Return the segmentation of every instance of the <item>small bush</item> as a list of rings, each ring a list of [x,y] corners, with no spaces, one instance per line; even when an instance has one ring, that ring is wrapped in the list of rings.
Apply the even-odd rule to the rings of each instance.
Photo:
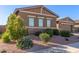
[[[8,43],[10,42],[9,35],[8,31],[7,33],[6,31],[5,34],[4,32],[2,36],[3,42]]]
[[[7,53],[7,51],[6,50],[2,50],[1,53]]]
[[[46,29],[44,30],[43,31],[43,32],[49,34],[50,38],[51,37],[53,36],[53,30],[51,29]]]
[[[0,40],[2,36],[2,34],[3,32],[0,32]]]
[[[23,35],[26,36],[28,35],[28,29],[24,29],[23,31]]]
[[[41,33],[39,36],[42,41],[44,42],[48,42],[50,39],[50,38],[49,34],[45,33]]]
[[[26,36],[28,37],[24,37],[18,40],[17,41],[17,47],[23,49],[29,48],[33,47],[33,43],[31,39],[29,38],[31,37]]]
[[[34,36],[38,36],[43,32],[40,31],[38,31],[32,34],[36,35]]]
[[[74,34],[70,34],[70,36],[74,36]]]
[[[64,37],[70,37],[71,35],[69,31],[60,31],[60,35]]]
[[[1,38],[1,33],[0,35],[0,40]]]
[[[59,30],[55,29],[53,29],[53,35],[59,35]]]
[[[3,32],[0,32],[1,35]]]

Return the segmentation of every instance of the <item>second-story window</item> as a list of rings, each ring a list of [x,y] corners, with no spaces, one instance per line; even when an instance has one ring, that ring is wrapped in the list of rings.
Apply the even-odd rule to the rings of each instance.
[[[43,19],[41,18],[39,18],[39,22],[38,23],[39,27],[43,27]]]
[[[29,17],[29,25],[30,27],[34,27],[34,18],[33,17]]]

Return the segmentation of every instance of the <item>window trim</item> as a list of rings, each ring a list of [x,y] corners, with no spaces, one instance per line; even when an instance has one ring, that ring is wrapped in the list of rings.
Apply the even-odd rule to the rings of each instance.
[[[29,22],[29,27],[33,27],[34,27],[35,23],[34,23],[34,18],[35,17],[28,17],[28,22],[29,20],[30,21],[30,19],[29,18],[33,18],[33,19],[31,19],[32,21],[33,20],[33,24],[30,26],[30,22]],[[32,23],[32,22],[31,22],[31,23]]]
[[[33,18],[37,16],[29,15],[27,16],[29,17],[33,17]]]
[[[51,27],[51,19],[47,19],[47,23],[46,21],[47,27]],[[50,21],[50,25],[47,24],[49,24],[48,21]]]
[[[38,18],[38,27],[43,27],[43,19],[44,18]],[[42,26],[39,26],[39,20],[41,19],[42,21],[41,25],[42,23]]]

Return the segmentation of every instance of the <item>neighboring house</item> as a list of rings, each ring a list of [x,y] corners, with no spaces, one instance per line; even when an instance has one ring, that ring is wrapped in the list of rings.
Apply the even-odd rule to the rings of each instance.
[[[59,16],[55,13],[47,8],[43,6],[33,6],[31,7],[17,8],[16,8],[14,12],[15,14],[20,16],[24,21],[25,26],[29,29],[29,32],[33,32],[37,31],[41,29],[52,28],[52,29],[56,29],[56,21]]]
[[[0,25],[0,34],[4,32],[5,30],[5,25]]]
[[[79,20],[75,20],[74,28],[74,32],[79,32]]]
[[[60,30],[64,30],[68,31],[73,32],[74,28],[74,24],[75,22],[69,17],[64,17],[66,18],[58,19],[57,22],[57,29]]]

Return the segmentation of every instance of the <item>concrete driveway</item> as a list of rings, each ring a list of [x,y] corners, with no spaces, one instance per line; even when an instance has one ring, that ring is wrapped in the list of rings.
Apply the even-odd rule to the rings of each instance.
[[[71,44],[69,44],[67,45],[75,48],[78,48],[79,50],[79,42]]]
[[[68,41],[65,41],[63,37],[59,36],[53,36],[52,41],[54,43],[51,43],[53,46],[49,48],[43,49],[41,49],[37,51],[31,51],[34,53],[79,53],[79,36],[78,38],[79,34],[79,33],[74,33],[72,34],[76,35],[69,38],[70,41],[66,42]],[[49,43],[49,45],[50,45],[50,44]]]
[[[46,49],[42,49],[38,51],[34,51],[33,53],[79,53],[79,46],[78,46],[79,44],[78,42],[78,44],[76,42],[75,44],[62,45],[60,44],[53,44],[58,46],[54,47],[51,47]],[[77,46],[76,48],[76,45],[77,44],[78,48]]]

